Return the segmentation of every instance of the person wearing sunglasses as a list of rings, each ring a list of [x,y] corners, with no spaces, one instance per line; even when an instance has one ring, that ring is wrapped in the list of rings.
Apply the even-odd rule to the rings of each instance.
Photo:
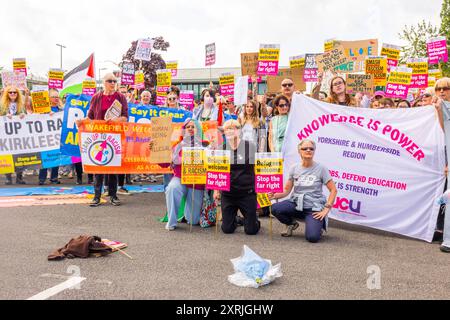
[[[39,185],[44,185],[46,181],[48,172],[49,169],[51,170],[50,179],[50,184],[60,184],[58,177],[59,170],[59,166],[50,168],[43,168],[39,170]],[[59,91],[53,88],[49,90],[49,95],[51,111],[50,112],[50,117],[55,113],[61,112],[63,110],[63,106],[59,95]],[[69,170],[71,170],[71,166],[69,166]]]
[[[293,166],[289,172],[289,178],[285,186],[285,191],[282,193],[268,193],[271,200],[285,198],[291,194],[290,199],[273,204],[272,209],[272,213],[282,224],[286,225],[286,229],[282,234],[283,237],[290,237],[299,226],[297,219],[305,220],[305,236],[306,240],[312,243],[316,243],[321,239],[322,231],[327,229],[327,217],[333,206],[337,194],[337,190],[334,182],[327,168],[321,164],[314,161],[314,156],[316,149],[316,145],[314,141],[305,139],[298,144],[298,150],[301,160],[301,162]],[[323,184],[327,187],[330,193],[327,199],[323,193]]]
[[[329,103],[336,104],[344,106],[350,106],[357,107],[358,105],[356,100],[350,95],[346,93],[346,83],[343,77],[339,76],[332,77],[330,84],[330,95],[325,101]]]
[[[24,98],[18,88],[14,86],[7,86],[3,91],[0,102],[0,116],[7,116],[10,120],[14,116],[18,115],[22,120],[26,114],[25,103]],[[26,184],[23,178],[23,170],[20,168],[16,168],[16,184]],[[6,185],[12,185],[12,174],[6,174]]]
[[[103,81],[104,90],[97,93],[92,97],[91,102],[90,109],[88,110],[87,119],[94,120],[107,120],[113,122],[127,122],[128,116],[128,104],[125,96],[116,91],[117,80],[113,73],[109,73],[104,76]],[[92,207],[96,207],[100,205],[100,198],[102,194],[102,189],[105,175],[101,174],[96,174],[94,177],[94,186],[95,194],[90,206]],[[117,186],[118,184],[117,175],[109,175],[108,180],[108,190],[110,198],[110,203],[115,206],[119,206],[121,203],[117,196]],[[110,108],[116,108],[117,102],[120,106],[120,116],[115,118],[105,119],[105,117],[108,113],[112,113]],[[77,125],[81,122],[77,121]]]
[[[290,102],[295,91],[295,85],[292,79],[293,78],[286,78],[282,80],[281,84],[281,88],[280,90],[281,94],[288,98]]]
[[[276,116],[272,117],[269,124],[269,137],[268,141],[271,152],[281,152],[282,147],[284,140],[288,120],[288,116],[290,109],[290,102],[289,98],[283,95],[279,95],[272,101],[276,111]]]
[[[179,103],[179,99],[180,91],[178,87],[172,85],[169,89],[167,93],[167,97],[166,102],[164,106],[168,108],[177,109],[185,109],[181,107]]]

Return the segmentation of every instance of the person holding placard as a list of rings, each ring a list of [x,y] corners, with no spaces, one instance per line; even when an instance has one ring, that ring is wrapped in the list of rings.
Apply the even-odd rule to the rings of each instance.
[[[186,197],[185,214],[185,218],[189,224],[199,224],[203,201],[205,185],[182,185],[182,156],[183,148],[190,147],[203,147],[208,144],[202,140],[203,134],[202,128],[198,121],[188,118],[184,123],[182,127],[182,134],[179,140],[173,148],[172,157],[172,166],[174,174],[167,187],[165,192],[168,215],[168,221],[165,227],[167,231],[172,231],[176,229],[178,221],[177,222],[179,208],[183,197]],[[152,143],[150,143],[150,149],[152,149]]]
[[[104,90],[95,94],[92,98],[89,111],[88,110],[87,119],[94,120],[104,120],[114,122],[127,122],[128,116],[128,104],[125,96],[116,91],[117,80],[113,73],[109,73],[104,76],[103,81]],[[95,174],[95,194],[90,206],[92,207],[96,207],[100,205],[100,199],[102,192],[103,182],[106,176],[102,174]],[[117,175],[109,175],[108,188],[111,204],[118,207],[121,203],[117,196]],[[77,120],[77,126],[81,121],[82,120]]]
[[[51,170],[50,181],[51,184],[60,184],[60,181],[58,180],[59,166],[58,167],[48,168],[44,168],[40,169],[39,174],[39,185],[44,185],[47,178],[48,171],[49,169]],[[63,107],[62,103],[61,103],[59,95],[59,91],[56,89],[49,89],[50,107],[50,115],[54,115],[52,114],[62,111]]]
[[[269,124],[269,147],[271,152],[281,152],[282,147],[284,140],[288,120],[288,116],[290,109],[290,102],[289,98],[283,95],[279,95],[274,99],[273,104],[276,110],[277,115],[272,118]]]
[[[14,116],[18,115],[22,120],[25,116],[26,112],[25,107],[25,103],[24,98],[18,88],[14,86],[7,86],[4,90],[0,102],[0,116],[6,116],[10,119]],[[23,180],[23,170],[20,168],[16,168],[16,184],[27,184]],[[12,174],[6,174],[6,185],[12,185]]]
[[[238,210],[243,214],[244,218],[243,224],[245,233],[249,235],[253,235],[257,234],[260,228],[260,222],[257,217],[256,211],[257,207],[257,202],[255,188],[254,156],[256,151],[256,145],[249,141],[246,141],[241,138],[241,124],[236,120],[229,120],[224,123],[223,127],[226,138],[226,149],[231,151],[230,180],[231,187],[229,192],[214,190],[214,199],[218,202],[221,198],[222,214],[222,231],[227,234],[233,234],[238,225],[238,221],[236,218]]]
[[[269,194],[271,200],[284,198],[291,194],[290,199],[272,205],[272,214],[282,223],[286,225],[286,229],[281,236],[288,237],[292,236],[293,231],[299,227],[299,223],[295,219],[304,219],[306,225],[305,232],[305,236],[308,241],[312,243],[318,242],[321,238],[322,230],[327,228],[327,217],[333,206],[337,193],[336,187],[327,168],[321,164],[317,163],[313,161],[316,144],[310,140],[302,140],[298,145],[298,150],[302,161],[292,167],[289,173],[289,179],[285,186],[285,192],[281,193]],[[323,184],[331,192],[327,200],[323,193]]]

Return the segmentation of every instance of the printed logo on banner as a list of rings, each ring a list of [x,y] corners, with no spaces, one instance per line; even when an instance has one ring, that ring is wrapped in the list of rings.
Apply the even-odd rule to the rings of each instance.
[[[26,167],[30,169],[36,168],[37,169],[41,167],[42,162],[41,158],[40,153],[31,153],[27,154],[21,154],[13,155],[13,159],[15,168],[21,168]]]
[[[82,161],[85,165],[104,166],[121,166],[122,162],[122,149],[121,136],[120,134],[96,133],[82,133],[81,138],[81,149]]]
[[[342,213],[353,214],[361,214],[361,209],[362,203],[363,202],[354,200],[341,197],[337,197],[334,205],[333,208],[338,209],[338,211]]]

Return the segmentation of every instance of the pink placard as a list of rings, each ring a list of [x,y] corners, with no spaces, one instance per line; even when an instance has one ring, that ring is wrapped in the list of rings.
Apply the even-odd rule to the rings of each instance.
[[[429,42],[427,44],[427,49],[429,60],[428,64],[437,64],[440,62],[448,62],[448,53],[447,44],[445,39],[440,39],[440,40]]]
[[[318,69],[304,69],[304,71],[303,78],[304,82],[317,82],[318,80]]]
[[[233,95],[234,95],[234,84],[229,84],[231,85],[221,85],[220,87],[220,91],[222,96]]]
[[[284,191],[283,186],[283,175],[255,175],[255,192],[258,193],[267,193],[271,192],[276,193],[281,193]]]
[[[390,71],[392,67],[397,67],[399,62],[398,60],[391,59],[387,59],[387,62],[388,72]]]
[[[428,86],[428,74],[413,74],[411,79],[411,83],[410,87],[413,88],[427,88]]]
[[[185,107],[191,112],[194,107],[194,93],[192,92],[185,92],[181,91],[180,94],[180,104]]]
[[[386,90],[386,97],[404,99],[406,99],[408,95],[408,91],[410,86],[402,85],[404,84],[399,84],[387,83]]]
[[[96,91],[96,88],[83,88],[82,90],[82,94],[88,95],[91,96],[95,95]]]
[[[134,85],[135,79],[135,75],[133,74],[128,74],[122,73],[121,80],[121,84],[126,85]]]
[[[177,71],[179,70],[175,69],[171,69],[172,78],[177,76]]]
[[[59,89],[57,90],[63,89],[63,80],[55,79],[49,79],[48,82],[48,88],[51,89]]]
[[[206,189],[211,190],[230,191],[231,182],[230,181],[230,173],[219,172],[215,172],[209,171],[208,173],[207,171],[207,176]]]
[[[278,70],[279,62],[277,61],[258,61],[257,74],[258,75],[260,76],[265,75],[271,75],[275,76],[278,75]]]
[[[161,87],[157,87],[157,92],[156,105],[165,105],[167,98],[167,90],[170,88],[167,86],[163,86]]]

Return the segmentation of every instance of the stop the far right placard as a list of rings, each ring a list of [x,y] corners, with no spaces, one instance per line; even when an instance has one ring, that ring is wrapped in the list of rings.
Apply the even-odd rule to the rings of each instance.
[[[279,193],[283,192],[283,161],[281,153],[256,153],[255,158],[255,192],[258,193],[269,193],[267,192]]]

